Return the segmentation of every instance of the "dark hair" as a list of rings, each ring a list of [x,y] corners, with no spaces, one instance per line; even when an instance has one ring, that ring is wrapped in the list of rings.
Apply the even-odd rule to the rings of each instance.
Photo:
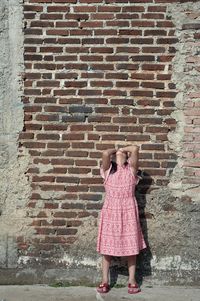
[[[111,161],[112,166],[110,172],[110,174],[112,174],[116,172],[117,170],[117,163],[113,161]],[[128,164],[127,160],[124,164],[124,166],[127,166]]]

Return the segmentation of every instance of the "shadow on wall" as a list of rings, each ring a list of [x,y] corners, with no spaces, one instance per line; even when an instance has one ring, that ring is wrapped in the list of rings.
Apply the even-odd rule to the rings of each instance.
[[[148,218],[148,213],[145,214],[146,201],[146,195],[152,183],[152,179],[149,174],[140,171],[142,178],[136,187],[135,193],[138,205],[142,230],[147,247],[147,248],[141,251],[137,257],[136,276],[136,280],[139,285],[141,285],[144,277],[152,275],[151,264],[152,253],[149,245],[148,236],[147,222],[146,218]],[[119,275],[128,276],[128,272],[127,259],[124,263],[124,259],[117,257],[113,257],[113,264],[110,268],[110,281],[111,287],[115,285],[117,281]],[[120,266],[118,263],[121,261]]]

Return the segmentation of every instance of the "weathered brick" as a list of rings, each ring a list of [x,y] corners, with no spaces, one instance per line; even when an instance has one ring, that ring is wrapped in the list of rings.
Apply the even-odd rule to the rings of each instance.
[[[59,140],[60,137],[59,134],[37,134],[36,137],[37,140]]]
[[[125,139],[125,135],[113,134],[112,135],[110,134],[106,135],[102,135],[102,140],[110,140],[108,141],[112,140],[110,141],[114,140],[119,141],[120,140],[124,141]]]
[[[159,150],[159,151],[163,150],[164,152],[164,145],[162,144],[143,144],[141,147],[142,150]]]
[[[63,134],[62,136],[62,140],[84,140],[84,134],[79,134],[81,133],[76,134],[74,133],[71,133],[67,134]]]
[[[58,149],[60,148],[63,149],[61,148],[65,149],[70,147],[70,144],[69,143],[55,142],[47,142],[47,148],[51,148]]]

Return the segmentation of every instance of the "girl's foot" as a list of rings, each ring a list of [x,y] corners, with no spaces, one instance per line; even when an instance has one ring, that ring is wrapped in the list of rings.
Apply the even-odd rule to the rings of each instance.
[[[96,288],[99,293],[107,293],[110,289],[110,287],[108,283],[106,282],[100,284],[98,284],[100,285]]]
[[[131,294],[139,293],[141,290],[138,285],[137,283],[131,284],[132,283],[128,283],[128,293]]]

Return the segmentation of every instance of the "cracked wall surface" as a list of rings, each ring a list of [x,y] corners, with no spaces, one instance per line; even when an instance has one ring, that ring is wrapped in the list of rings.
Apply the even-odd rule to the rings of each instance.
[[[23,1],[13,1],[2,0],[0,3],[0,46],[1,50],[0,55],[0,170],[1,174],[0,181],[0,226],[1,230],[0,237],[0,268],[12,268],[17,267],[18,255],[16,236],[20,233],[22,234],[28,232],[27,227],[26,205],[30,194],[30,186],[25,175],[29,161],[29,155],[25,156],[21,160],[18,150],[18,141],[19,133],[23,128],[23,116],[24,118],[23,105],[21,102],[21,97],[23,94],[23,89],[22,74],[24,69],[23,60],[23,35],[22,31],[23,23],[23,15],[22,7]]]

